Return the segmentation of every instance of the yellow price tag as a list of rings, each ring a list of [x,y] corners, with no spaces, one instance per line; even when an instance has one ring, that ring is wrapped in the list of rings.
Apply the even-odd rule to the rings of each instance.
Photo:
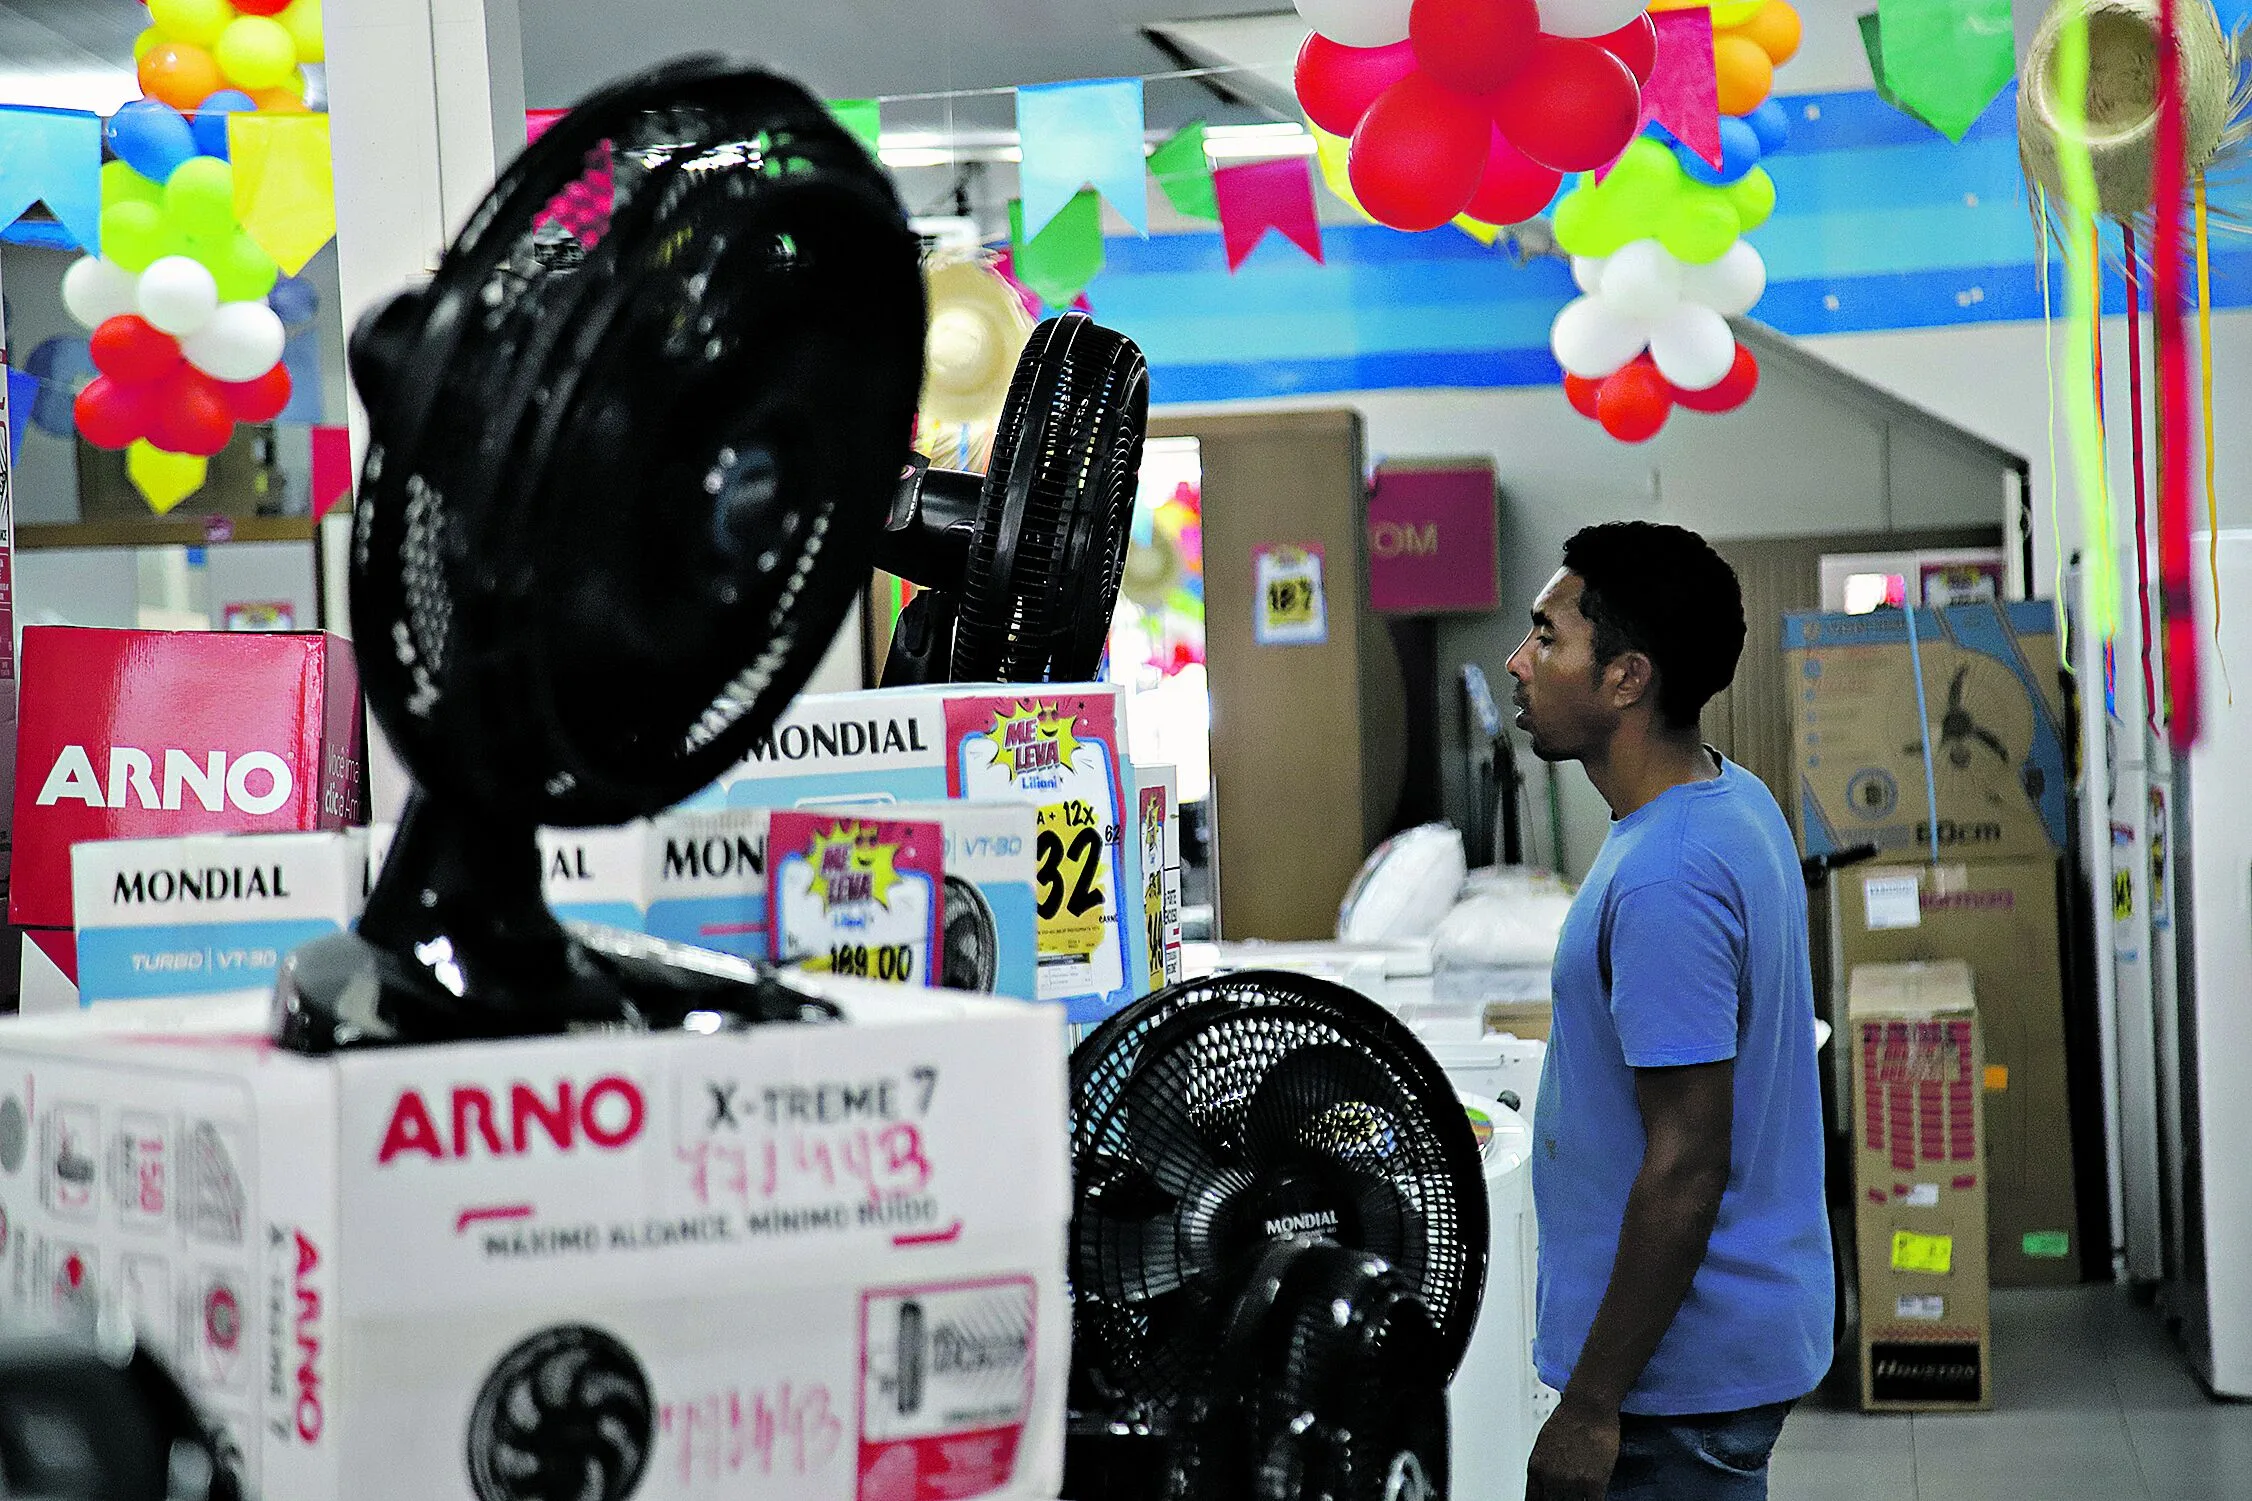
[[[1942,1276],[1951,1275],[1953,1237],[1900,1231],[1893,1236],[1892,1266],[1895,1271],[1914,1272]]]
[[[1038,809],[1035,885],[1038,925],[1037,946],[1040,956],[1087,956],[1102,947],[1104,913],[1107,903],[1105,872],[1106,844],[1093,807],[1077,799]]]
[[[1311,579],[1299,577],[1273,580],[1267,587],[1267,608],[1270,625],[1274,627],[1311,626],[1315,617],[1315,587]]]

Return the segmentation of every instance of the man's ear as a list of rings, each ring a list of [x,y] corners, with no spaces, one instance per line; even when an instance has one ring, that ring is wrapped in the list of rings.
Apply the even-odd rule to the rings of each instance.
[[[1654,666],[1646,653],[1628,650],[1615,659],[1606,670],[1606,678],[1613,709],[1623,712],[1650,698],[1654,694],[1655,679]]]

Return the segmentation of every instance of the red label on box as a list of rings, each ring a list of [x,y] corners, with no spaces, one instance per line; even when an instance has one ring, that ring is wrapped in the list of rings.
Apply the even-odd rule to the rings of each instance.
[[[70,849],[81,841],[240,832],[278,832],[346,827],[364,820],[363,737],[357,674],[348,643],[326,634],[239,634],[34,627],[24,631],[9,919],[18,926],[66,928],[72,923]]]
[[[1497,504],[1494,472],[1489,467],[1377,473],[1368,505],[1369,603],[1378,613],[1407,614],[1490,611],[1499,607]]]

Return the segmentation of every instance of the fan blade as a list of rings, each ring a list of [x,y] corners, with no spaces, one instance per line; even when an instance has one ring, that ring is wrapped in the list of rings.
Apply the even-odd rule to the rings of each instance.
[[[1363,1052],[1340,1043],[1322,1043],[1299,1048],[1278,1061],[1256,1087],[1244,1116],[1244,1145],[1247,1162],[1257,1171],[1311,1156],[1364,1161],[1389,1159],[1401,1149],[1393,1136],[1399,1120],[1400,1085],[1380,1064]]]
[[[1141,1059],[1123,1090],[1120,1112],[1127,1148],[1126,1155],[1176,1198],[1189,1199],[1222,1171],[1214,1151],[1189,1109],[1189,1087],[1196,1064],[1187,1048],[1169,1048]]]

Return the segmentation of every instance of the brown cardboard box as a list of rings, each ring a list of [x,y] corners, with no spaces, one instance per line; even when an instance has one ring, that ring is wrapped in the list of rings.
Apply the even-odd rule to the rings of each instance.
[[[1931,867],[1852,867],[1833,874],[1830,894],[1832,974],[1849,977],[1862,964],[1954,959],[1967,963],[1976,989],[1985,1062],[1982,1075],[1991,1281],[1998,1287],[2070,1285],[2079,1279],[2073,1128],[2069,1106],[2055,860],[2037,859]]]
[[[1992,1406],[1983,1135],[1976,1091],[1982,1063],[1979,1016],[1969,967],[1957,960],[1933,964],[1863,965],[1852,973],[1848,1012],[1853,1068],[1855,1194],[1860,1305],[1859,1360],[1863,1408],[1872,1411],[1976,1410]]]
[[[1894,858],[1922,858],[1933,819],[1927,790],[1916,664],[1920,660],[1922,709],[1928,721],[1941,858],[1984,860],[2052,855],[2070,840],[2064,718],[2054,609],[2047,601],[1957,606],[1916,611],[1916,643],[1911,650],[1908,615],[1896,609],[1866,615],[1796,614],[1786,617],[1782,635],[1792,699],[1798,830],[1805,853],[1819,856],[1871,843]]]
[[[1505,1033],[1524,1040],[1545,1042],[1549,1039],[1552,1022],[1552,1005],[1547,1002],[1495,1002],[1487,1005],[1483,1012],[1483,1028],[1488,1033]]]

